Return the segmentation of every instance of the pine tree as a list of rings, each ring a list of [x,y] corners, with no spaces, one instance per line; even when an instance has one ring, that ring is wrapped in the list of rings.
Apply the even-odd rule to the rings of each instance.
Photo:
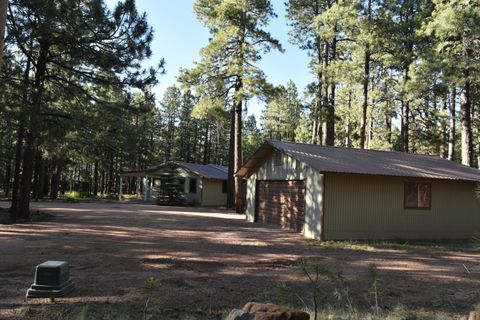
[[[429,36],[435,36],[435,49],[441,56],[446,67],[445,73],[451,77],[456,86],[460,86],[461,128],[461,145],[462,163],[465,165],[473,166],[474,162],[472,120],[472,94],[473,86],[478,83],[478,79],[480,74],[480,57],[478,53],[480,49],[479,43],[480,37],[480,5],[474,1],[460,1],[456,0],[442,1],[434,0],[435,7],[432,15],[432,19],[425,24],[423,31]]]
[[[290,21],[291,30],[290,37],[292,42],[308,52],[312,58],[311,67],[316,79],[314,84],[315,90],[315,97],[311,112],[313,116],[312,143],[324,143],[328,145],[333,145],[335,141],[335,99],[338,79],[336,70],[341,62],[345,48],[352,40],[352,31],[355,27],[357,4],[353,1],[343,1],[321,0],[314,1],[298,0],[290,0],[287,4],[287,17]],[[322,127],[325,122],[324,133]]]
[[[261,58],[261,54],[273,49],[281,49],[279,42],[272,38],[270,34],[262,29],[266,26],[271,18],[275,16],[270,1],[266,0],[197,0],[194,5],[194,10],[199,20],[203,22],[212,34],[212,38],[208,45],[200,51],[201,59],[192,70],[185,71],[181,79],[185,84],[196,87],[195,91],[203,93],[205,99],[221,99],[227,102],[226,108],[231,110],[230,158],[229,167],[229,204],[231,206],[234,194],[236,211],[240,212],[243,208],[241,192],[241,178],[233,178],[233,174],[242,166],[242,118],[244,102],[252,96],[261,94],[266,87],[264,74],[255,64]]]
[[[243,134],[244,138],[244,148],[243,159],[249,159],[260,146],[264,142],[262,133],[258,127],[257,128],[257,123],[256,119],[254,115],[249,115],[244,122]]]
[[[4,48],[4,39],[6,24],[7,15],[8,7],[8,0],[0,0],[0,66],[2,65],[1,61],[3,60]]]
[[[29,207],[36,155],[41,144],[42,116],[50,99],[56,96],[49,93],[62,91],[74,96],[86,96],[94,102],[97,98],[86,90],[86,85],[99,83],[115,85],[121,87],[129,85],[139,87],[155,83],[155,70],[142,71],[138,62],[150,55],[150,43],[152,39],[152,32],[148,26],[145,15],[138,14],[133,0],[127,0],[119,3],[113,12],[108,11],[102,1],[58,0],[26,1],[11,1],[9,5],[9,34],[20,59],[26,59],[25,68],[28,80],[32,84],[25,88],[24,104],[22,124],[18,130],[20,136],[16,145],[24,150],[16,155],[21,157],[22,172],[19,183],[18,201],[12,203],[13,219],[17,217],[28,220],[30,216]]]
[[[277,86],[275,94],[268,100],[267,107],[262,116],[263,124],[268,135],[272,139],[291,141],[296,141],[295,130],[300,123],[301,105],[298,96],[297,88],[291,79],[286,86]]]
[[[311,65],[315,75],[315,81],[312,87],[315,87],[315,99],[311,106],[312,122],[312,126],[311,143],[317,144],[322,142],[323,138],[322,125],[323,120],[322,115],[323,87],[323,74],[320,67],[323,63],[324,49],[324,44],[317,35],[314,22],[317,17],[325,10],[325,6],[323,2],[319,0],[314,1],[302,0],[289,0],[287,4],[287,17],[291,29],[289,33],[291,42],[297,45],[302,49],[307,51],[308,55],[312,58]]]
[[[176,151],[174,147],[177,135],[176,129],[178,120],[178,116],[182,102],[182,95],[180,89],[175,86],[171,86],[166,89],[161,104],[164,123],[163,128],[166,145],[165,152],[165,161],[167,162],[178,158]]]

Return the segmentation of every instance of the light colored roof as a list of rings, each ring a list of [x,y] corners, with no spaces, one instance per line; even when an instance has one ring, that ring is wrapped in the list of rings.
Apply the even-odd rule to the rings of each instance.
[[[199,176],[204,177],[209,179],[226,180],[228,179],[228,167],[219,165],[211,164],[205,165],[193,163],[181,162],[172,162],[190,171]],[[121,172],[120,175],[125,176],[129,176],[142,177],[148,175],[153,175],[164,168],[166,164],[163,164],[147,168],[143,170],[125,171]]]
[[[249,176],[257,166],[261,164],[267,155],[277,150],[286,154],[304,163],[321,172],[351,173],[360,174],[394,176],[471,181],[480,181],[480,170],[459,164],[436,156],[422,155],[391,151],[380,151],[350,148],[334,147],[269,140],[263,144],[236,174],[240,176]]]

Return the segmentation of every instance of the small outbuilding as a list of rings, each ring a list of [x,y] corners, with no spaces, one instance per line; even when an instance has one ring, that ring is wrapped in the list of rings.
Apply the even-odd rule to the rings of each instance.
[[[246,213],[248,221],[275,224],[300,232],[307,237],[322,240],[375,239],[432,239],[467,238],[480,231],[480,196],[478,186],[480,179],[480,171],[436,156],[420,155],[399,152],[367,150],[275,141],[266,141],[236,174],[246,180]]]
[[[143,194],[144,201],[158,201],[161,196],[165,186],[170,189],[174,186],[181,194],[184,203],[189,205],[210,206],[226,206],[227,202],[227,189],[228,167],[219,165],[211,164],[204,165],[200,164],[174,161],[176,162],[169,162],[142,170],[129,171],[125,171],[120,174],[120,184],[123,185],[122,181],[127,177],[133,178],[142,183],[137,183],[136,194]],[[120,192],[120,199],[122,196],[122,192]]]

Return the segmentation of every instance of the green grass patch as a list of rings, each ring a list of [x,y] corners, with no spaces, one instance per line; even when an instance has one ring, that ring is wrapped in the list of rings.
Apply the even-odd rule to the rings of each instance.
[[[66,201],[71,202],[75,202],[79,200],[92,199],[96,198],[89,192],[71,191],[73,192],[65,193],[64,198]]]
[[[477,241],[480,245],[480,233],[479,233],[471,239],[449,240],[376,240],[354,241],[321,241],[310,239],[301,240],[306,244],[310,246],[321,247],[326,249],[341,250],[356,250],[372,252],[382,250],[415,251],[432,251],[470,250],[478,248]]]
[[[447,320],[454,319],[462,315],[460,315],[437,311],[428,311],[424,309],[413,309],[400,305],[390,310],[380,310],[379,312],[367,311],[357,311],[353,313],[345,309],[332,307],[330,306],[320,310],[317,314],[317,319],[353,320],[351,319],[360,320]],[[310,315],[310,319],[314,319],[314,312],[310,310],[306,310]]]
[[[175,319],[182,320],[224,320],[228,312],[225,310],[214,312],[200,309],[194,310],[181,310],[167,307],[160,299],[152,299],[148,312],[144,312],[142,303],[137,302],[125,302],[109,304],[86,304],[82,306],[73,308],[69,313],[68,319],[81,320],[138,320],[171,320]]]
[[[144,196],[143,195],[131,194],[122,194],[122,199],[129,200],[143,200]]]
[[[46,221],[54,219],[52,218],[55,216],[49,213],[38,210],[31,212],[31,221],[36,222]]]

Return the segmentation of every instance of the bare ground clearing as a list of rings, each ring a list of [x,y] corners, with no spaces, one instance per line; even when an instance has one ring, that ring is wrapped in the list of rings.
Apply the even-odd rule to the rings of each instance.
[[[234,215],[226,211],[192,208],[175,208],[144,204],[95,202],[97,203],[35,203],[32,208],[53,213],[55,217],[50,221],[12,225],[0,225],[0,319],[67,319],[87,304],[99,308],[125,307],[142,309],[145,298],[139,290],[144,280],[151,276],[158,278],[161,286],[154,293],[156,303],[151,308],[161,308],[169,315],[197,312],[219,317],[225,310],[241,306],[249,300],[279,302],[276,288],[279,282],[286,282],[291,289],[307,300],[306,283],[295,276],[295,261],[301,257],[323,258],[325,262],[343,272],[356,300],[363,307],[368,306],[368,289],[367,266],[372,263],[378,267],[381,281],[381,306],[388,309],[400,303],[410,308],[444,311],[453,314],[465,314],[479,300],[480,278],[480,252],[464,250],[436,250],[378,249],[371,251],[311,246],[299,235],[273,227],[247,223],[242,215]],[[59,299],[53,304],[44,299],[24,300],[26,290],[33,281],[34,266],[46,260],[68,260],[71,265],[71,275],[78,288],[67,298]],[[299,304],[299,300],[292,297],[292,303]],[[7,207],[10,203],[2,202],[0,206]]]

